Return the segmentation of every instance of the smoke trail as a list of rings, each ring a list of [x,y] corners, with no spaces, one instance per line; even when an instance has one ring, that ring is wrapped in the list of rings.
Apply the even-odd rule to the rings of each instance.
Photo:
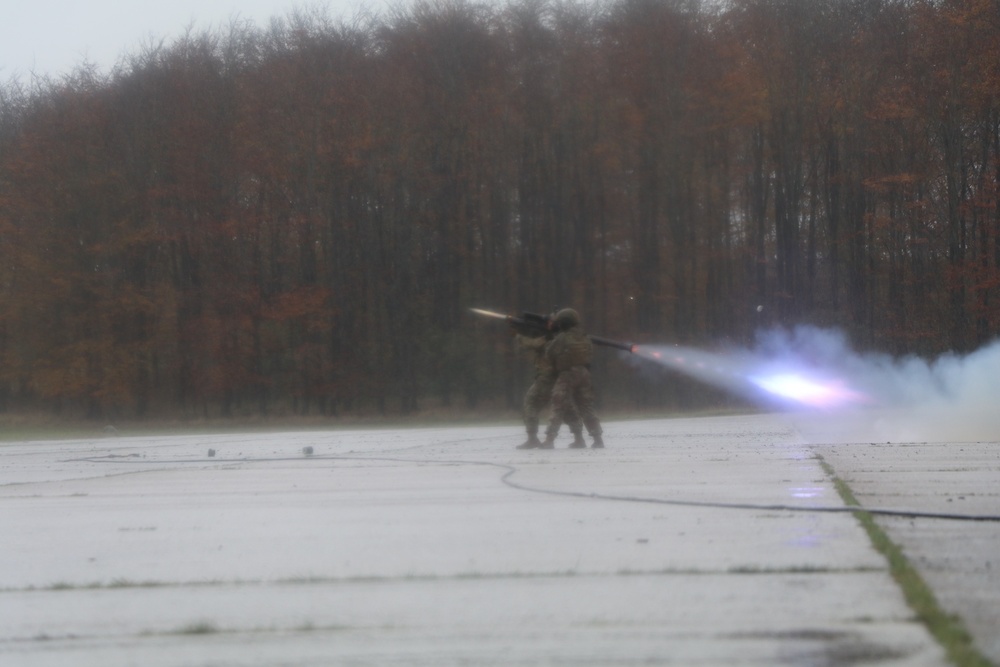
[[[638,346],[636,355],[745,398],[766,408],[793,411],[799,431],[810,440],[828,442],[1000,441],[1000,340],[966,356],[949,354],[928,362],[917,357],[896,358],[879,354],[861,354],[852,350],[841,332],[802,326],[791,331],[775,330],[760,333],[753,349],[730,349],[714,352],[676,346]]]

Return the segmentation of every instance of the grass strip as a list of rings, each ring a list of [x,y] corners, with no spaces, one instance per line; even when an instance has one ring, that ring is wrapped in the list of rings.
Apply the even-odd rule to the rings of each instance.
[[[975,648],[973,639],[958,616],[945,612],[939,605],[933,592],[907,558],[900,547],[894,543],[876,522],[872,515],[862,510],[854,514],[867,533],[875,549],[886,558],[893,578],[901,588],[907,604],[945,650],[948,659],[958,667],[996,667]],[[833,468],[820,457],[821,466],[832,480],[838,493],[848,506],[861,506],[846,482],[839,478]]]

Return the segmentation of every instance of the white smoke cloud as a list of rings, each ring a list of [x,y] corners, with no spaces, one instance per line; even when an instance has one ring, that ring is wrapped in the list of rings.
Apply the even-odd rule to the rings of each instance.
[[[790,330],[773,330],[760,333],[754,349],[730,349],[714,352],[676,346],[640,346],[638,356],[742,396],[765,407],[791,411],[802,435],[813,442],[867,442],[1000,441],[1000,339],[968,355],[947,354],[931,361],[912,356],[901,358],[854,351],[840,331],[804,326]]]

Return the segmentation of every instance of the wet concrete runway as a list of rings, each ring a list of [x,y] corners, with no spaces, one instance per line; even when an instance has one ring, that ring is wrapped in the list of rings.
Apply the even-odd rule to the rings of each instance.
[[[607,450],[557,450],[516,451],[521,434],[517,426],[120,438],[0,444],[0,665],[945,665],[944,651],[909,609],[886,564],[852,513],[798,511],[844,505],[820,456],[866,505],[996,514],[1000,505],[998,445],[828,445],[807,443],[794,423],[778,415],[607,423]],[[983,651],[1000,660],[994,635],[1000,603],[999,524],[881,517],[878,521],[918,567],[947,611],[962,615]]]
[[[822,446],[812,448],[837,470],[863,506],[898,510],[978,516],[1000,516],[1000,443],[936,443],[874,444],[866,443]],[[1000,662],[1000,522],[941,521],[891,516],[878,518],[878,523],[910,559],[946,611],[960,616],[975,639],[979,650],[996,665]]]

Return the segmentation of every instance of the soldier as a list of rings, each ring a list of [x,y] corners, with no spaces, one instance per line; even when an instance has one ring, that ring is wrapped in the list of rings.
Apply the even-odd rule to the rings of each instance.
[[[593,438],[592,448],[603,448],[602,428],[594,408],[595,398],[589,369],[593,348],[591,341],[583,331],[578,313],[571,308],[559,310],[551,324],[556,336],[546,347],[546,356],[555,370],[556,378],[552,391],[552,417],[546,432],[546,440],[541,444],[541,448],[552,448],[562,421],[568,425],[574,436],[571,448],[581,448],[586,446],[582,436],[582,426],[586,426],[588,432]]]
[[[553,338],[552,332],[541,335],[527,335],[518,331],[515,337],[519,345],[532,353],[535,366],[535,377],[524,398],[522,415],[528,437],[526,441],[516,448],[520,449],[544,448],[544,443],[537,437],[541,411],[551,404],[552,391],[556,381],[556,373],[552,363],[546,354],[547,347]],[[552,315],[547,319],[551,327]]]

